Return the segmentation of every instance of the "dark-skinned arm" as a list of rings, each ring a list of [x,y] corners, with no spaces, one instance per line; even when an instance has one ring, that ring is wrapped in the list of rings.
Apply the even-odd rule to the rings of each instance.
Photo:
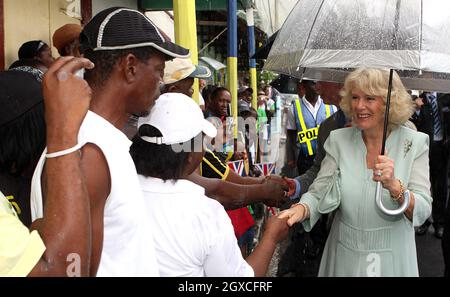
[[[77,254],[79,258],[80,277],[89,275],[90,262],[91,230],[90,222],[89,201],[85,184],[85,180],[80,167],[80,155],[78,151],[70,154],[55,158],[46,159],[45,173],[48,177],[43,188],[45,199],[45,216],[36,224],[31,227],[38,231],[46,247],[44,254],[29,274],[29,276],[67,276],[68,258],[69,254]],[[89,107],[91,95],[91,91],[87,83],[73,75],[77,71],[82,68],[90,69],[94,66],[88,59],[65,57],[57,60],[47,72],[43,81],[43,90],[45,107],[46,111],[45,115],[47,127],[47,147],[48,153],[59,151],[75,146],[79,129]],[[58,79],[61,73],[67,74],[66,80]]]
[[[239,175],[235,172],[231,170],[230,170],[228,175],[227,176],[226,181],[229,182],[236,184],[245,185],[249,185],[260,184],[264,182],[265,178],[263,177],[243,177]]]
[[[252,267],[255,275],[255,277],[265,277],[271,260],[277,244],[279,242],[287,237],[289,228],[287,224],[287,219],[280,219],[277,217],[273,216],[270,217],[265,226],[265,230],[263,236],[261,240],[255,249],[246,259],[247,263]]]
[[[287,186],[269,179],[264,179],[263,183],[257,184],[244,185],[236,184],[218,179],[206,178],[194,172],[187,178],[191,181],[205,188],[205,195],[216,200],[223,205],[225,209],[230,210],[240,208],[253,203],[262,202],[269,206],[278,206],[284,203],[287,198],[286,198],[283,191],[287,190]]]
[[[104,210],[107,198],[110,192],[111,186],[109,167],[101,150],[95,144],[88,144],[83,147],[82,152],[81,165],[82,171],[86,179],[86,184],[90,201],[90,207],[92,230],[91,263],[90,276],[96,276],[100,261],[103,244],[103,228]]]

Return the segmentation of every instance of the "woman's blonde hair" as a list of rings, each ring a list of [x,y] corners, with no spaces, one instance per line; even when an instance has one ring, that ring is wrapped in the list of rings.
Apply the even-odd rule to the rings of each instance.
[[[340,107],[348,118],[352,118],[353,115],[351,110],[352,90],[358,89],[368,95],[379,96],[383,98],[385,105],[388,90],[389,76],[389,71],[383,69],[363,68],[359,68],[350,73],[345,79],[344,86],[340,93],[342,97]],[[392,86],[388,129],[391,131],[398,126],[408,121],[414,111],[414,106],[410,95],[405,88],[397,73],[394,71]]]

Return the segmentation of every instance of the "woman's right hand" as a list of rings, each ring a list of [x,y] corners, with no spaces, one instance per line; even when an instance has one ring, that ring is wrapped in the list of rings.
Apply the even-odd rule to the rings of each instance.
[[[301,204],[293,204],[290,209],[285,210],[279,213],[277,217],[281,219],[288,218],[287,224],[291,227],[293,225],[298,222],[299,222],[303,221],[305,214],[305,210],[306,212],[305,206]]]

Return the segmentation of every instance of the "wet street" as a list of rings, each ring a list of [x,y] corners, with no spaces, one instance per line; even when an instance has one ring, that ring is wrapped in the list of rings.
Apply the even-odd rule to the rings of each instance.
[[[443,260],[441,244],[441,240],[434,236],[434,230],[431,226],[427,234],[420,236],[416,236],[416,241],[417,253],[419,269],[419,277],[442,277],[444,273],[444,264]],[[267,275],[269,277],[276,277],[278,263],[280,256],[280,243],[275,252],[269,267]]]
[[[444,272],[444,264],[443,257],[442,253],[441,240],[434,236],[434,229],[431,225],[428,231],[425,235],[419,236],[416,235],[416,241],[417,253],[419,269],[419,276],[424,277],[439,277],[443,276]]]

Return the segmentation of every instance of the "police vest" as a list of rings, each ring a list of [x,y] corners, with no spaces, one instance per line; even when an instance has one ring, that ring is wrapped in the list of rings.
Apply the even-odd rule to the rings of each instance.
[[[304,104],[301,99],[296,99],[294,103],[294,114],[296,122],[297,130],[297,140],[300,146],[301,150],[304,154],[309,156],[314,155],[316,148],[316,144],[317,140],[318,130],[320,123],[330,116],[335,112],[333,108],[329,105],[325,104],[322,102],[317,113],[316,120],[314,117]]]

